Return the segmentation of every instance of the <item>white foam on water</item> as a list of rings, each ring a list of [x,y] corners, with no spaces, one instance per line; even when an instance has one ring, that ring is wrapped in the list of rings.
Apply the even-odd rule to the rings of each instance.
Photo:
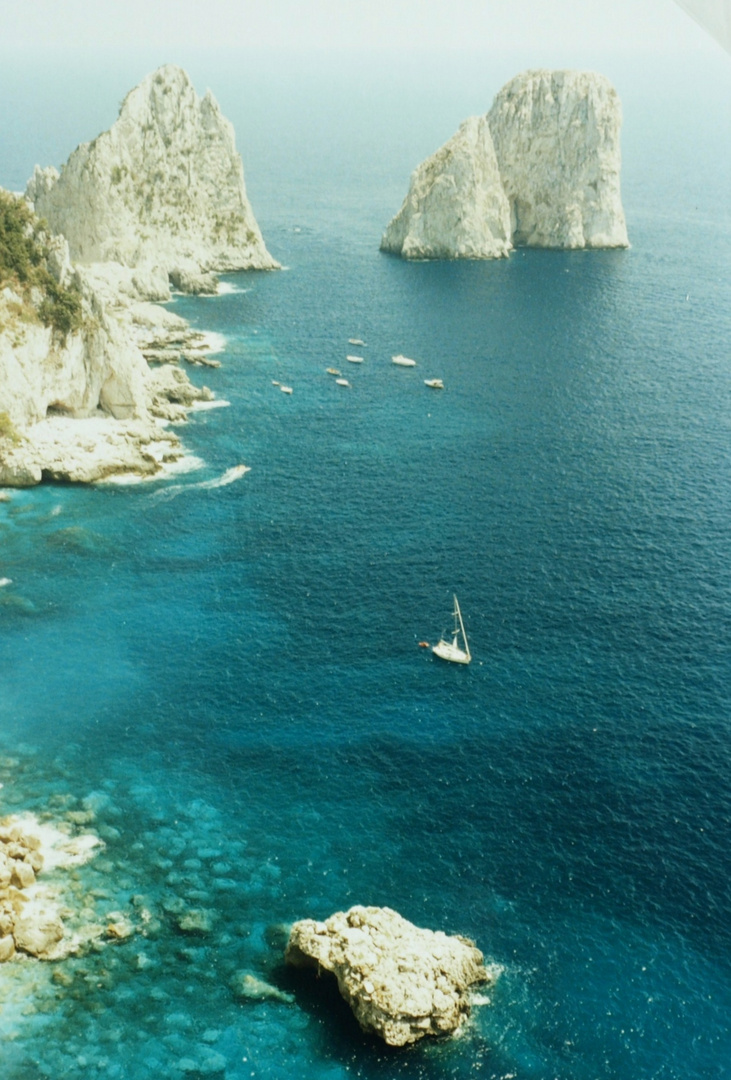
[[[183,492],[198,490],[210,490],[229,485],[250,471],[250,467],[243,464],[239,464],[228,469],[218,477],[190,484],[176,484],[158,490],[150,497],[156,501],[166,501],[175,497]]]
[[[199,411],[203,411],[230,406],[230,401],[223,399],[215,399],[211,401],[198,401],[194,402],[189,411],[194,412]]]
[[[90,861],[105,845],[99,837],[92,833],[83,834],[73,837],[50,822],[41,822],[33,813],[25,813],[18,815],[12,815],[5,823],[17,824],[24,834],[36,837],[40,845],[40,851],[43,857],[43,870],[45,874],[58,867],[80,866]],[[45,893],[35,885],[25,891],[32,896],[45,897]]]
[[[141,475],[134,473],[122,473],[105,478],[101,483],[105,485],[110,484],[121,486],[129,486],[159,481],[167,476],[185,474],[202,468],[205,464],[204,460],[194,455],[186,455],[175,461],[162,464],[161,470],[151,475]]]
[[[210,489],[228,485],[241,477],[252,468],[243,464],[239,464],[226,470],[221,476],[213,480],[204,481],[192,486],[201,488]]]
[[[229,282],[219,282],[217,295],[222,296],[222,295],[241,294],[251,291],[249,288],[243,288]]]
[[[202,342],[206,347],[206,355],[223,352],[227,344],[227,339],[223,334],[213,331],[202,331]]]

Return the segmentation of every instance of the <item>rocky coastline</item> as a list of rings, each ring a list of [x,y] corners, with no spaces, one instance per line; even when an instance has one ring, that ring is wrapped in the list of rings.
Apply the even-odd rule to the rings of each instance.
[[[80,903],[75,891],[71,871],[87,862],[103,849],[103,842],[93,833],[76,829],[68,820],[55,820],[48,814],[41,818],[28,813],[0,818],[0,963],[17,962],[31,958],[42,960],[58,960],[81,953],[94,942],[105,938],[119,939],[131,935],[123,916],[111,917],[102,922],[90,917],[89,898]]]
[[[117,122],[91,143],[80,145],[59,172],[36,167],[23,199],[0,191],[6,229],[15,224],[15,235],[0,235],[10,254],[0,278],[0,487],[28,487],[46,480],[84,483],[153,477],[184,466],[185,448],[170,426],[184,423],[191,408],[213,401],[212,390],[192,384],[180,364],[219,367],[205,336],[193,331],[184,320],[160,306],[178,292],[211,296],[218,291],[217,271],[278,268],[266,248],[246,195],[241,159],[236,151],[233,131],[210,92],[199,99],[185,71],[169,64],[149,76],[124,99]],[[73,306],[74,317],[60,328],[46,319],[50,293]],[[44,288],[38,288],[16,255],[25,242],[25,262],[42,268]],[[22,218],[25,235],[19,238],[16,222]]]
[[[287,880],[278,862],[264,857],[256,835],[233,834],[224,811],[197,797],[193,785],[173,794],[164,782],[163,754],[147,753],[144,771],[123,761],[90,787],[72,746],[45,771],[37,750],[24,746],[0,754],[0,921],[3,978],[0,982],[0,1041],[8,1061],[24,1062],[20,1033],[47,1023],[56,1034],[49,1055],[57,1076],[76,1075],[77,1060],[99,1061],[109,1054],[109,1028],[98,1020],[107,1008],[130,1016],[130,1041],[124,1042],[129,1067],[157,1062],[153,1076],[220,1075],[233,1065],[231,1031],[241,1024],[252,1038],[286,1040],[309,1023],[310,972],[330,972],[348,988],[351,1007],[363,1029],[392,1046],[408,1047],[426,1036],[443,1039],[460,1032],[476,1007],[487,1006],[501,970],[466,939],[419,928],[388,908],[355,907],[321,922],[307,919],[290,926],[275,920],[286,911]]]

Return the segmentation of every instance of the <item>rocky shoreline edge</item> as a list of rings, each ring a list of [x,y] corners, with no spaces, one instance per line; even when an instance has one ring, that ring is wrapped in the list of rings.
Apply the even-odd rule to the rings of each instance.
[[[168,64],[149,75],[125,97],[113,127],[76,149],[61,169],[36,167],[23,196],[0,190],[0,487],[29,487],[44,481],[82,483],[154,477],[179,466],[186,453],[178,436],[168,427],[185,422],[190,408],[213,402],[212,390],[192,384],[180,364],[218,367],[206,338],[162,305],[174,294],[213,295],[219,291],[218,272],[277,269],[279,265],[266,248],[246,194],[242,161],[236,150],[234,133],[210,91],[199,99],[185,70]]]
[[[172,794],[161,754],[147,752],[145,774],[121,762],[90,785],[86,767],[79,777],[78,751],[71,746],[46,767],[37,748],[0,741],[0,924],[3,958],[0,962],[0,1042],[4,1061],[31,1070],[35,1038],[49,1038],[46,1075],[77,1076],[77,1060],[100,1061],[120,1052],[140,1074],[174,1078],[181,1073],[223,1075],[236,1057],[240,1026],[253,1053],[272,1038],[283,1046],[313,1025],[326,1031],[344,1023],[327,982],[347,983],[354,1017],[349,1036],[360,1044],[358,1024],[369,1039],[406,1049],[419,1039],[444,1042],[479,1020],[482,1007],[492,1005],[502,969],[462,936],[420,929],[389,908],[357,906],[324,919],[290,922],[287,874],[257,833],[233,832],[225,811],[198,796],[194,781]],[[313,1001],[321,997],[329,1019]]]
[[[139,386],[133,408],[118,410],[132,415],[115,415],[99,407],[88,410],[77,406],[77,396],[70,385],[71,393],[55,392],[42,417],[26,425],[4,412],[5,422],[0,425],[0,485],[8,488],[33,486],[43,481],[78,483],[119,482],[151,479],[170,471],[184,470],[186,457],[193,468],[200,463],[188,454],[178,434],[171,428],[185,423],[192,408],[214,402],[215,395],[208,386],[196,386],[188,377],[181,364],[211,368],[220,366],[206,334],[192,329],[183,318],[152,302],[137,300],[116,314],[123,327],[125,355],[134,355],[134,380]],[[19,302],[10,289],[0,295],[0,306]],[[63,368],[63,351],[51,345],[48,351]],[[68,351],[75,349],[73,340],[65,345]]]
[[[363,1032],[381,1037],[389,1046],[404,1047],[429,1036],[443,1037],[457,1034],[470,1015],[472,988],[495,983],[502,970],[498,964],[485,964],[483,954],[470,939],[417,927],[390,908],[357,905],[345,912],[338,912],[324,921],[305,919],[291,925],[283,958],[289,967],[331,973]],[[85,889],[77,870],[101,854],[106,846],[102,838],[87,828],[107,799],[98,792],[83,800],[81,809],[68,809],[60,816],[22,812],[0,817],[0,964],[63,960],[160,931],[160,922],[141,895],[133,896],[131,909],[98,911],[97,903],[108,898],[104,890]],[[295,1003],[295,996],[247,970],[238,970],[230,979],[231,994],[240,1001]],[[215,920],[214,911],[189,906],[182,898],[169,897],[163,906],[182,934],[197,939],[211,934]],[[62,986],[67,978],[59,968],[53,980]]]

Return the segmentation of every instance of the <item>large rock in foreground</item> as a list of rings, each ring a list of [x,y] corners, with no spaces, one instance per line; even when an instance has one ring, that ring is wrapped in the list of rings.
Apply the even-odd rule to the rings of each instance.
[[[565,249],[628,247],[628,240],[620,193],[620,148],[621,106],[616,92],[607,78],[593,72],[534,70],[517,75],[499,92],[487,117],[504,188],[510,204],[514,245]]]
[[[168,64],[147,77],[124,98],[117,121],[93,141],[78,146],[58,175],[56,169],[36,169],[25,193],[54,232],[63,234],[69,242],[72,260],[84,263],[116,261],[128,266],[161,266],[169,273],[273,268],[278,265],[267,250],[246,195],[242,161],[235,148],[234,132],[210,91],[200,100],[184,70]]]
[[[628,238],[620,194],[620,145],[621,109],[617,93],[605,77],[591,72],[534,70],[518,75],[499,92],[488,116],[466,120],[455,136],[413,172],[407,199],[384,233],[380,248],[407,258],[494,258],[508,254],[512,246],[566,249],[628,247]]]
[[[427,1035],[442,1036],[454,1033],[469,1014],[470,1005],[467,992],[473,984],[493,981],[497,972],[486,968],[482,953],[467,939],[416,927],[389,908],[355,906],[345,913],[338,912],[325,921],[303,920],[293,924],[286,952],[286,962],[297,967],[313,967],[330,971],[336,976],[341,994],[350,1005],[362,1029],[380,1035],[389,1045],[400,1046],[415,1042]]]

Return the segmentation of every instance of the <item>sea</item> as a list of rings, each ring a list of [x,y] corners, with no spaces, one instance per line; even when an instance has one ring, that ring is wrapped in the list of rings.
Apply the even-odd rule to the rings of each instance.
[[[73,873],[74,889],[93,916],[131,921],[133,937],[54,964],[29,961],[0,967],[0,1073],[4,1080],[245,1080],[467,1080],[718,1080],[731,1076],[731,77],[729,59],[711,44],[686,54],[432,56],[218,53],[14,53],[0,66],[0,185],[22,191],[35,163],[60,165],[76,145],[111,125],[124,93],[163,61],[183,64],[201,94],[209,85],[236,129],[250,200],[279,272],[227,274],[219,297],[175,297],[169,308],[218,340],[220,369],[189,369],[226,407],[196,411],[179,433],[200,469],[147,483],[87,487],[46,483],[0,501],[0,669],[0,814],[31,813],[90,822],[105,850]],[[379,253],[380,234],[406,194],[410,172],[524,67],[572,65],[603,70],[623,99],[623,198],[632,248],[589,252],[522,250],[495,262],[407,262]],[[332,984],[283,965],[288,925],[301,918],[321,919],[355,904],[389,906],[417,925],[470,937],[502,974],[476,1000],[460,1037],[395,1050],[361,1031]],[[425,647],[450,627],[454,593],[460,601],[473,658],[469,667],[439,663]],[[257,997],[235,992],[246,973],[267,985]],[[180,911],[197,911],[197,932],[182,929]],[[390,363],[398,352],[418,360],[413,370]],[[337,386],[326,368],[339,368],[351,386]]]

